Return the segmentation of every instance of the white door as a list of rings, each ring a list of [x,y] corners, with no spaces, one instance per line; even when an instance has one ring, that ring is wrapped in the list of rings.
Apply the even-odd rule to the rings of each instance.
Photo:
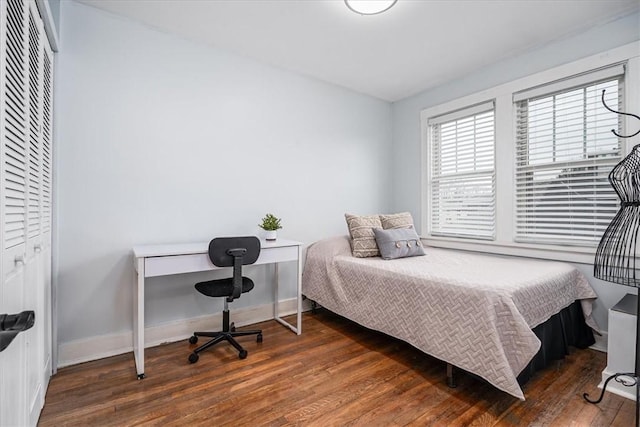
[[[43,84],[43,49],[44,29],[34,2],[29,2],[28,30],[28,118],[27,175],[26,209],[27,213],[27,233],[24,288],[25,306],[36,313],[35,323],[33,327],[24,333],[26,342],[26,385],[29,425],[36,425],[44,400],[44,369],[42,365],[44,351],[46,318],[44,305],[45,301],[43,271],[41,260],[42,250],[42,174]]]
[[[51,99],[52,56],[35,2],[31,0],[1,0],[0,5],[0,22],[2,59],[0,59],[0,178],[2,194],[0,206],[1,228],[0,314],[13,314],[28,310],[35,311],[35,323],[32,328],[19,334],[11,345],[0,354],[0,426],[36,425],[42,407],[51,370],[50,226],[51,184]]]
[[[40,186],[41,190],[40,206],[41,220],[41,232],[40,247],[34,247],[35,252],[40,251],[39,268],[39,282],[38,289],[42,297],[43,302],[41,319],[42,319],[43,348],[41,354],[40,367],[43,375],[42,379],[45,393],[53,369],[52,362],[53,343],[52,338],[53,330],[52,317],[52,257],[51,244],[52,238],[51,234],[52,216],[52,175],[53,123],[53,54],[47,38],[42,29],[41,33],[42,67],[42,101],[41,178]]]
[[[0,99],[1,103],[0,154],[1,186],[2,194],[0,206],[2,221],[1,246],[2,270],[0,276],[0,314],[15,314],[27,309],[24,294],[26,250],[26,195],[28,127],[27,94],[28,54],[27,39],[28,5],[22,1],[8,0],[0,3],[2,52],[0,63],[1,82]],[[0,354],[0,426],[26,425],[27,421],[26,374],[26,354],[27,342],[25,334],[19,334],[10,346]]]

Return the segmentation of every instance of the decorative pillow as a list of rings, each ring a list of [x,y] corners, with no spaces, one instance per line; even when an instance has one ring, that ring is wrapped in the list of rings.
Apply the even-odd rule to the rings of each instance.
[[[373,229],[383,229],[378,215],[364,216],[360,216],[349,214],[345,214],[346,221],[348,226],[351,239],[351,244],[352,252],[355,257],[369,257],[380,256]]]
[[[375,237],[380,252],[383,259],[387,260],[415,256],[425,255],[420,238],[413,228],[400,228],[387,230],[374,229]]]
[[[408,212],[403,212],[401,213],[385,215],[379,215],[383,230],[384,229],[413,228],[415,228],[411,214]]]

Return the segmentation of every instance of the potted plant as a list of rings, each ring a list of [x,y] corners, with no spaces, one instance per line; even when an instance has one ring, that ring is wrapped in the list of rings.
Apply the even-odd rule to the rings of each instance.
[[[265,234],[265,239],[269,241],[274,241],[277,237],[277,230],[282,228],[281,224],[281,220],[270,213],[267,213],[265,217],[262,219],[262,223],[258,226],[267,232]]]

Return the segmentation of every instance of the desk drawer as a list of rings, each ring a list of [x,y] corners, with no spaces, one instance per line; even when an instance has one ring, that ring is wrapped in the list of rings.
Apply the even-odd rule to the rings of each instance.
[[[209,259],[208,254],[203,253],[201,254],[178,255],[151,257],[145,259],[145,277],[154,277],[166,275],[205,271],[214,270],[220,268],[213,265]],[[254,265],[277,263],[292,261],[297,261],[298,257],[298,246],[283,247],[267,248],[262,250],[258,259]]]
[[[219,268],[212,264],[207,254],[193,254],[189,255],[181,255],[154,257],[146,258],[145,263],[145,277],[152,277],[175,274],[214,270]]]
[[[266,248],[262,249],[258,259],[255,264],[264,264],[284,262],[291,261],[296,261],[298,258],[298,246],[288,246],[284,247]]]

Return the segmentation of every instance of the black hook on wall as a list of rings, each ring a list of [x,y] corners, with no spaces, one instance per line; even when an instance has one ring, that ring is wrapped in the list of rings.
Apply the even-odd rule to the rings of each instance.
[[[602,92],[602,102],[605,108],[610,111],[617,114],[630,116],[640,120],[640,116],[634,114],[621,112],[614,110],[605,104],[605,89],[603,89]],[[611,132],[618,137],[623,138],[630,138],[640,134],[640,130],[631,135],[624,136],[617,133],[616,130],[612,129]]]

